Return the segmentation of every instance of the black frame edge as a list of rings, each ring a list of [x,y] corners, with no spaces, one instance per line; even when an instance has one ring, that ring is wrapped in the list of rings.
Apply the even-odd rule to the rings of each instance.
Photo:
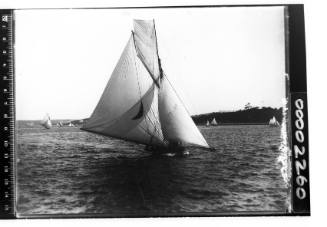
[[[305,158],[309,165],[308,146],[308,135],[307,100],[306,66],[305,36],[304,15],[304,4],[273,4],[271,5],[216,5],[204,6],[200,5],[188,6],[168,6],[146,7],[108,7],[115,9],[142,8],[193,8],[216,7],[255,7],[284,6],[288,8],[289,48],[288,46],[289,54],[288,62],[289,64],[289,69],[290,101],[289,105],[291,113],[290,115],[291,121],[291,129],[292,135],[291,140],[292,158],[291,156],[292,166],[292,177],[295,176],[295,163],[293,146],[295,143],[295,138],[294,134],[295,130],[295,109],[296,111],[295,101],[300,98],[305,102],[303,111],[305,116],[304,121],[305,126],[304,130],[306,147],[306,154]],[[306,216],[310,215],[309,169],[307,164],[307,170],[305,174],[308,180],[308,197],[305,203],[301,202],[299,206],[295,197],[295,187],[292,188],[292,212],[283,214],[247,214],[213,214],[205,215],[207,214],[191,215],[194,217],[201,217],[206,216],[210,217],[225,216],[290,216],[295,215]],[[10,219],[17,218],[15,214],[7,215],[3,215],[0,210],[0,219]],[[68,215],[66,218],[80,218],[82,217],[87,218],[91,216],[85,215],[72,216]],[[8,9],[0,10],[0,12],[8,11],[12,12],[14,10]],[[38,217],[28,217],[31,218],[50,218],[48,217],[36,216]],[[293,184],[296,183],[296,178],[294,177],[291,180]],[[174,217],[182,217],[185,215],[177,215]],[[53,218],[64,218],[63,216],[58,217],[54,216]],[[98,9],[96,8],[82,8],[85,9]],[[124,216],[123,217],[136,217],[134,216]],[[140,217],[150,217],[141,215]],[[166,217],[158,215],[157,217]],[[171,218],[175,216],[167,216]],[[15,9],[18,10],[25,10],[23,9]],[[113,216],[116,218],[120,216]]]
[[[308,117],[307,92],[306,69],[305,29],[304,12],[304,4],[299,4],[295,5],[287,5],[288,17],[288,57],[288,63],[289,85],[290,92],[289,107],[290,124],[291,136],[290,141],[292,153],[291,158],[292,175],[291,182],[291,190],[292,214],[297,215],[310,216],[310,209],[309,164],[308,131]]]
[[[14,52],[13,46],[14,36],[13,20],[14,14],[12,9],[0,9],[0,35],[1,39],[0,44],[0,60],[1,64],[0,69],[0,89],[2,93],[0,99],[0,108],[1,116],[0,114],[1,138],[0,169],[0,219],[16,219],[15,210],[15,181],[14,183],[15,175],[14,164],[13,137],[13,131],[11,131],[11,124],[14,120],[4,116],[9,114],[11,110],[11,106],[9,103],[7,90],[10,93],[14,86],[12,83],[12,87],[8,81],[11,76],[14,78],[13,74],[14,62],[13,52]],[[12,17],[9,21],[5,17]],[[5,62],[7,66],[3,65]]]

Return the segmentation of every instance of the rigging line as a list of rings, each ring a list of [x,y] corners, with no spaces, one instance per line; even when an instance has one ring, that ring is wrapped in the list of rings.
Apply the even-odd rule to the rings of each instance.
[[[157,78],[156,80],[153,74],[152,74],[150,70],[147,66],[145,62],[143,60],[144,57],[142,57],[142,54],[137,51],[137,55],[141,55],[141,57],[139,57],[139,58],[143,65],[146,69],[151,77],[158,88],[160,88],[160,86]]]
[[[152,122],[150,118],[147,116],[149,119],[148,119],[152,124],[154,128],[154,131],[152,133],[157,135],[157,137],[160,137],[158,138],[163,139],[163,135],[162,137],[159,131],[159,130],[158,126],[160,125],[155,124],[157,123]]]
[[[152,110],[152,106],[151,105],[150,110],[153,115],[155,120],[154,119],[155,124],[154,122],[155,125],[153,126],[157,126],[156,122],[160,123],[160,122],[155,113],[153,109]]]
[[[161,129],[160,119],[159,121],[158,117],[160,116],[157,116],[151,106],[150,110],[153,115],[155,120],[154,119],[155,128],[157,128],[158,133],[159,131],[159,129]]]
[[[163,137],[162,133],[160,133],[161,126],[159,116],[159,112],[155,112],[152,105],[150,107],[150,110],[149,110],[152,114],[154,117],[154,121],[152,122],[152,120],[151,119],[151,123],[154,123],[153,124],[155,131],[156,133],[157,131],[157,133],[161,138],[161,134],[163,139]],[[158,97],[153,97],[156,98]],[[157,106],[158,108],[158,103]]]
[[[150,121],[153,125],[154,127],[154,133],[158,134],[158,135],[161,139],[161,135],[163,140],[164,138],[159,131],[161,129],[160,122],[160,121],[156,115],[151,105],[150,110],[151,112],[155,118],[155,121],[158,122],[157,124]],[[153,58],[157,57],[160,75],[161,75],[162,68],[161,70],[161,65],[159,57],[158,48],[157,37],[155,25],[154,18],[153,20],[153,28],[155,37],[156,51],[156,55],[157,53],[156,57],[154,52],[153,54]],[[146,64],[143,62],[142,57],[139,57],[139,58],[144,66],[147,70],[157,86],[160,88],[158,81],[154,79],[154,77],[150,71],[149,70]],[[142,53],[138,53],[140,52],[135,48],[138,54],[142,55]],[[153,73],[154,71],[154,63],[153,65]],[[135,41],[134,43],[134,44],[136,48]]]
[[[108,82],[107,83],[100,97],[100,99],[92,113],[90,117],[91,119],[92,117],[95,113],[101,101],[101,99],[105,93],[107,88],[112,84],[111,78],[112,78],[113,73],[115,70],[120,61],[122,61],[125,66],[125,64],[129,65],[128,59],[123,58],[124,55],[126,51],[127,53],[128,51],[127,47],[128,48],[130,44],[130,39],[133,37],[131,36],[128,41],[127,44],[124,49],[123,52],[120,57],[117,64],[116,63],[116,67],[115,67],[113,72],[112,72]]]
[[[159,56],[159,50],[157,36],[155,24],[155,22],[153,18],[154,31],[155,35],[156,47],[157,56],[159,71],[159,78],[162,79],[163,75],[162,65],[161,64],[161,60]]]
[[[153,115],[155,120],[156,122],[155,122],[153,121],[152,120],[147,113],[146,117],[145,115],[145,120],[148,120],[154,128],[155,129],[154,132],[154,134],[155,132],[160,139],[161,137],[161,136],[158,130],[157,129],[159,125],[158,125],[155,123],[158,122],[159,122],[152,108],[152,106],[151,106],[149,111],[151,111],[152,115]],[[148,129],[150,128],[147,125]]]
[[[145,119],[148,118],[148,120],[152,125],[152,126],[156,127],[155,123],[152,121],[148,115],[148,113],[145,117]],[[151,109],[151,108],[150,107],[150,109]]]
[[[163,72],[164,75],[170,85],[178,98],[182,104],[189,116],[191,116],[190,112],[189,112],[184,103],[173,86],[172,85],[165,73]]]
[[[134,44],[135,49],[137,53],[137,55],[141,55],[141,58],[140,56],[138,57],[142,63],[143,65],[146,69],[154,82],[157,87],[160,88],[160,86],[157,79],[156,80],[153,74],[152,74],[150,70],[147,66],[143,60],[144,57],[140,51],[138,51],[138,49],[135,43],[134,32],[132,31],[133,38]]]
[[[136,59],[135,52],[138,52],[137,51],[137,50],[134,37],[134,33],[132,30],[132,36],[134,45],[135,53],[133,50],[133,53],[134,63],[136,70],[137,75],[137,79],[139,90],[140,96],[141,98],[141,91],[139,81],[138,72],[136,63]],[[147,118],[145,116],[145,121],[147,129],[149,130],[149,127]],[[150,122],[155,128],[155,124],[154,126],[153,122],[150,121]],[[152,103],[151,103],[150,108],[151,110],[151,107]]]
[[[152,107],[151,105],[149,112],[150,110],[151,112],[154,117],[154,121],[150,118],[148,114],[144,117],[150,122],[154,129],[154,131],[153,132],[149,132],[155,134],[158,138],[163,140],[164,139],[162,135],[160,134],[159,127],[160,129],[159,124],[160,124],[158,119],[157,119]],[[149,130],[149,127],[148,128]]]
[[[158,58],[159,60],[158,46],[157,37],[155,23],[154,18],[153,20],[154,29],[156,44],[156,49]]]
[[[157,137],[155,137],[156,136],[150,133],[152,132],[150,132],[144,128],[140,125],[139,125],[135,127],[139,127],[141,129],[150,136],[150,142],[152,140],[151,137],[154,137],[158,139],[161,140],[160,136],[159,138]]]
[[[152,105],[151,105],[147,115],[144,117],[149,119],[146,119],[151,123],[154,128],[154,131],[150,133],[156,134],[158,138],[164,140],[164,138],[162,134],[160,133],[159,129],[161,128],[160,126],[160,122],[155,113],[152,107]],[[152,120],[149,115],[150,112],[153,115],[154,119]]]
[[[154,59],[157,57],[155,56],[156,54],[158,58],[159,58],[157,46],[157,40],[155,27],[154,18],[153,20],[153,28],[155,37],[156,45],[156,53],[153,53],[153,61],[154,63]],[[153,64],[153,73],[154,71],[154,65],[156,64]],[[158,64],[159,68],[160,66],[159,65],[159,61]]]
[[[136,72],[137,83],[138,85],[140,99],[142,98],[141,95],[141,91],[139,82],[138,71],[137,65],[136,64],[135,53],[133,50],[133,56],[134,64]],[[133,38],[134,48],[136,52],[136,47],[135,49],[136,45],[135,47],[134,33],[132,31]]]
[[[153,110],[152,106],[150,106],[150,108],[148,112],[149,113],[150,110],[152,114],[153,115],[155,120],[154,121],[150,118],[148,114],[144,117],[148,119],[148,120],[152,125],[155,129],[160,125],[156,124],[156,122],[160,122],[159,121],[156,116],[154,111]]]
[[[139,80],[138,73],[138,69],[137,69],[135,52],[133,50],[133,55],[134,63],[136,71],[136,76],[139,90],[140,100],[141,98],[141,102],[142,104],[141,90]],[[147,114],[146,114],[144,118],[147,129],[149,129],[149,127],[148,122],[146,118]],[[136,52],[135,44],[134,35],[133,37],[134,45],[135,50]],[[152,106],[152,103],[151,104]],[[151,106],[150,107],[151,109]]]

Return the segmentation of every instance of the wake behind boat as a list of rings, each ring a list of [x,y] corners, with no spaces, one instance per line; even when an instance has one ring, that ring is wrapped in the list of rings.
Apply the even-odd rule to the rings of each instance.
[[[87,131],[102,135],[146,145],[146,149],[156,152],[178,152],[189,146],[193,146],[209,148],[209,146],[185,108],[180,98],[175,91],[162,68],[158,52],[158,47],[154,20],[134,20],[134,29],[102,95],[95,109],[90,117],[81,129]]]

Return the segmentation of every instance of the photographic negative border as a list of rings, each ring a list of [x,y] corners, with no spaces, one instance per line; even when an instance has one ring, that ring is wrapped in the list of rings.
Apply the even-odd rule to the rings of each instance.
[[[118,7],[96,8],[79,8],[82,9],[134,9],[171,8],[198,8],[241,7],[260,7],[285,6],[285,33],[286,47],[285,51],[286,61],[286,78],[287,114],[286,118],[289,149],[291,150],[290,160],[291,166],[291,177],[290,181],[291,201],[291,208],[290,212],[280,213],[255,212],[237,213],[214,213],[210,214],[206,213],[190,213],[186,216],[263,216],[310,215],[309,165],[307,96],[305,42],[304,9],[304,4],[270,4],[266,5],[201,5],[179,6],[160,6],[138,7]],[[3,37],[9,34],[7,30],[1,28],[0,33],[1,37],[0,70],[1,76],[0,85],[2,94],[1,99],[1,114],[0,119],[2,151],[0,159],[0,218],[17,218],[15,212],[15,190],[14,137],[15,133],[14,128],[15,117],[14,110],[14,68],[10,71],[9,67],[2,67],[3,63],[11,63],[8,65],[13,65],[14,53],[6,55],[2,53],[4,49],[8,50],[13,47],[14,41],[14,37],[13,30],[10,31],[12,35],[11,40],[3,40]],[[44,215],[30,216],[30,218],[70,218],[93,217],[113,217],[109,215],[80,214],[76,215]],[[30,10],[27,8],[20,9],[12,9],[0,10],[1,20],[3,15],[11,15],[11,28],[15,27],[13,15],[15,10]],[[8,100],[9,94],[12,94],[12,105],[4,104]],[[139,215],[133,216],[125,215],[121,217],[148,217],[143,215]],[[180,217],[185,215],[175,214],[168,217]],[[46,10],[46,8],[40,8],[40,10]],[[7,75],[6,79],[3,78]]]

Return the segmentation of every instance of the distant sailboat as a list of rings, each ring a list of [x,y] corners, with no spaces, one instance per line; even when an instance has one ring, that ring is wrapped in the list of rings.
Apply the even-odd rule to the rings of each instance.
[[[280,125],[278,121],[276,119],[274,115],[273,118],[272,117],[269,121],[269,125],[272,126],[276,127]]]
[[[207,120],[206,126],[210,126],[210,122],[208,121]]]
[[[154,20],[134,20],[134,29],[103,93],[96,107],[91,116],[86,122],[81,129],[87,131],[111,137],[146,145],[149,150],[163,150],[178,151],[183,149],[188,146],[196,146],[208,148],[208,144],[194,123],[164,72],[161,66],[161,62],[158,53],[157,39]]]
[[[212,121],[211,120],[211,125],[216,126],[218,125],[216,119],[214,117]]]
[[[52,125],[49,114],[46,114],[42,121],[41,120],[41,125],[47,129],[49,129],[53,126]]]

